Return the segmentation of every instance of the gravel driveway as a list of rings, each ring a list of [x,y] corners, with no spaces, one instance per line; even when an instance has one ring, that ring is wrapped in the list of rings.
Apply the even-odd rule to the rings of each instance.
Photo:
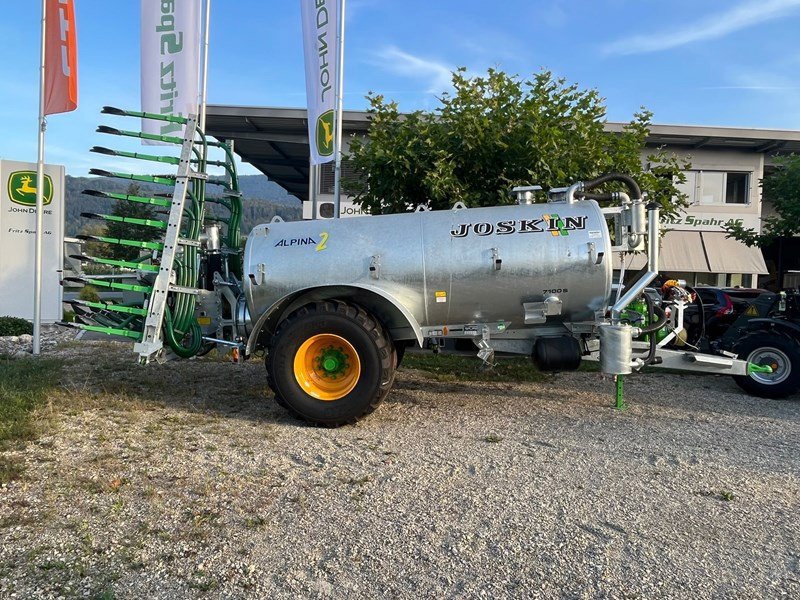
[[[626,381],[629,411],[611,410],[612,382],[596,373],[561,374],[542,384],[441,383],[415,371],[401,370],[394,391],[378,411],[358,425],[334,430],[312,428],[293,421],[268,398],[262,362],[234,365],[207,360],[138,367],[128,346],[91,342],[59,351],[68,361],[62,389],[52,393],[53,428],[19,452],[28,467],[23,479],[0,487],[0,596],[25,598],[72,597],[131,598],[258,598],[671,597],[800,597],[800,402],[750,399],[729,378],[645,374]]]

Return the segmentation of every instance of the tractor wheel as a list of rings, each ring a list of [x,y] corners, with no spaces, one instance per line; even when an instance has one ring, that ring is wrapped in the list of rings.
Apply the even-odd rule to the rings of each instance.
[[[794,393],[800,389],[800,344],[794,340],[776,333],[755,333],[745,337],[735,348],[739,358],[758,365],[768,365],[773,368],[773,373],[753,373],[747,376],[734,376],[736,383],[744,390],[753,395],[766,398],[784,398]]]
[[[338,301],[327,301],[307,305],[294,312],[280,324],[271,342],[267,362],[269,381],[278,402],[299,418],[318,425],[335,427],[354,422],[373,411],[388,393],[394,380],[396,358],[393,351],[393,344],[378,321],[361,308]]]

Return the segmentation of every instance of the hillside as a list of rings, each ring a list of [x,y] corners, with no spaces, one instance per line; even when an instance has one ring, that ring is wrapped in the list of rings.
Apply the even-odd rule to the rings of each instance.
[[[302,208],[299,200],[262,175],[240,176],[240,187],[242,191],[244,208],[243,215],[242,232],[246,234],[257,224],[267,222],[277,215],[288,221],[302,219]],[[83,195],[83,190],[90,189],[107,192],[125,192],[130,182],[100,177],[78,177],[66,176],[65,210],[65,232],[67,236],[75,236],[90,221],[80,216],[82,212],[110,213],[116,201]],[[141,184],[142,191],[164,192],[167,188],[155,185]]]

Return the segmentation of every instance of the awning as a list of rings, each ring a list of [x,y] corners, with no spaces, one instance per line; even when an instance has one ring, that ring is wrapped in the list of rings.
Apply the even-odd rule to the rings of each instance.
[[[665,233],[661,240],[659,265],[660,271],[673,272],[718,273],[769,274],[760,249],[748,247],[739,241],[725,237],[725,233],[710,232],[678,231],[673,230]],[[625,254],[624,262],[627,271],[638,271],[646,265],[647,259],[645,253]],[[620,254],[614,253],[614,269],[621,269]]]
[[[769,274],[761,250],[757,247],[750,247],[735,239],[727,238],[725,233],[709,232],[702,232],[701,234],[705,248],[711,273]]]
[[[667,231],[662,239],[661,244],[660,269],[664,271],[677,272],[688,272],[707,273],[711,272],[706,257],[700,233],[691,231]]]
[[[660,248],[659,268],[663,271],[682,272],[710,272],[699,232],[675,231],[667,231],[661,239]],[[627,253],[624,259],[626,270],[635,271],[645,267],[647,263],[647,257],[645,252],[633,254]],[[614,269],[621,269],[620,255],[615,253]]]

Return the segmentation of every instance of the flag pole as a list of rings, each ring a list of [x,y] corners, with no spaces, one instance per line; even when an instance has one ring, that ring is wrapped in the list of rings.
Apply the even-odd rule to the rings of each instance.
[[[203,60],[201,79],[201,92],[199,112],[199,129],[205,133],[206,123],[207,89],[210,28],[211,0],[205,0],[205,9],[204,28],[202,52]]]
[[[45,76],[47,0],[42,0],[41,45],[38,128],[38,150],[36,192],[36,221],[35,244],[34,293],[32,353],[36,355],[40,355],[41,321],[42,259],[43,219],[43,200],[45,183],[44,172],[44,153],[46,122],[45,113]]]
[[[336,103],[335,112],[336,119],[335,148],[334,201],[334,218],[340,218],[341,178],[342,152],[343,106],[344,66],[345,8],[346,0],[341,0],[339,15],[337,45]]]

